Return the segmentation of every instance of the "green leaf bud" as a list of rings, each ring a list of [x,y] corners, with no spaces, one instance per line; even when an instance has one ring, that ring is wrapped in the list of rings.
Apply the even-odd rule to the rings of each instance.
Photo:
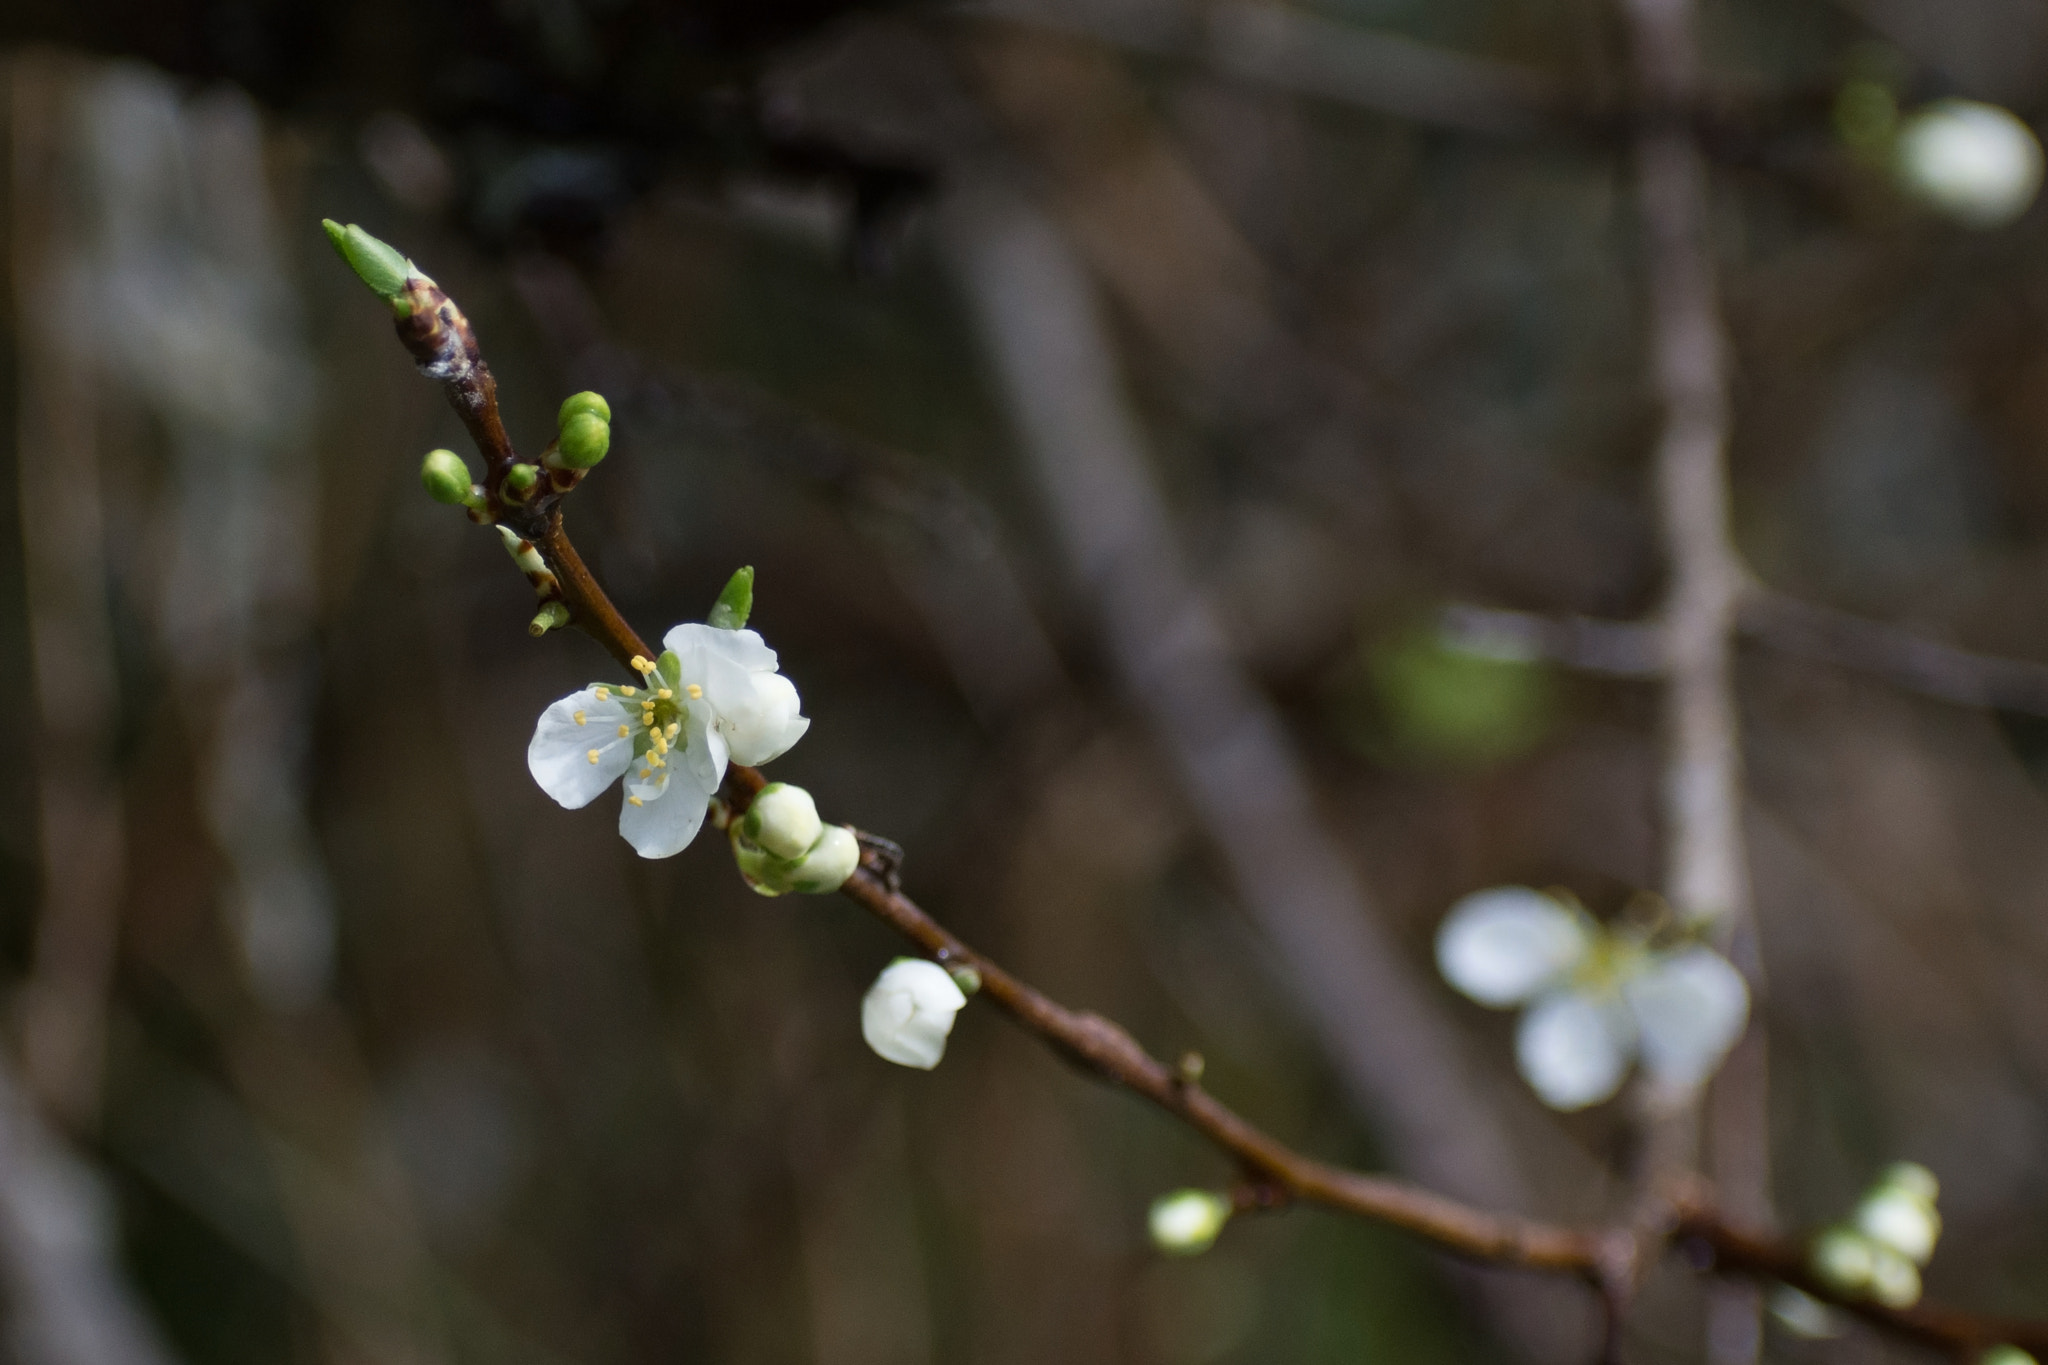
[[[610,427],[608,421],[591,411],[581,411],[570,416],[561,426],[557,446],[558,457],[563,465],[580,470],[590,470],[603,460],[608,452],[610,443]]]
[[[504,490],[507,497],[516,501],[524,501],[532,492],[538,481],[538,470],[535,465],[520,463],[512,466],[505,475]]]
[[[1152,1204],[1148,1219],[1149,1234],[1155,1247],[1168,1255],[1191,1256],[1205,1252],[1214,1242],[1233,1212],[1231,1201],[1219,1193],[1197,1189],[1184,1189],[1161,1197]]]
[[[388,301],[397,301],[406,293],[406,282],[412,271],[411,263],[394,248],[353,224],[343,226],[331,220],[323,220],[323,227],[337,252],[356,274],[374,293]]]
[[[722,591],[707,618],[707,623],[716,628],[737,630],[744,627],[750,615],[753,602],[754,570],[750,565],[736,570]]]
[[[681,690],[681,663],[680,656],[672,650],[665,650],[656,660],[657,670],[665,684],[675,690]]]
[[[859,866],[860,850],[858,841],[850,828],[842,825],[827,825],[806,854],[786,876],[787,890],[809,894],[826,894],[838,890]]]
[[[793,862],[804,858],[824,831],[812,796],[803,788],[780,782],[767,784],[755,797],[742,820],[741,829],[748,839],[775,856]]]
[[[466,505],[473,500],[473,486],[470,472],[464,460],[452,450],[435,448],[424,457],[420,473],[422,484],[427,494],[437,502],[453,505]]]
[[[582,413],[592,414],[608,425],[612,417],[610,406],[603,396],[593,391],[583,391],[564,399],[558,410],[558,430],[565,430],[573,417]]]
[[[559,601],[550,601],[543,604],[529,624],[529,634],[536,638],[545,635],[549,630],[559,628],[568,624],[571,618],[571,613],[565,604]]]

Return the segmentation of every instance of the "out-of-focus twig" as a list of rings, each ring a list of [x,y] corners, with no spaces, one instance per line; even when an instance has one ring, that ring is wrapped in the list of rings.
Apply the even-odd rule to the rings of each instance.
[[[985,0],[953,11],[958,14],[1074,33],[1130,51],[1198,64],[1226,78],[1335,101],[1418,122],[1486,134],[1523,137],[1537,135],[1555,123],[1560,101],[1555,85],[1541,73],[1288,7],[1228,0],[1209,5],[1150,2],[1105,5],[1044,0]]]
[[[1726,452],[1729,437],[1726,344],[1716,292],[1706,161],[1687,113],[1700,99],[1701,75],[1694,0],[1624,0],[1637,96],[1646,112],[1635,139],[1637,206],[1645,243],[1650,363],[1663,418],[1654,456],[1656,497],[1669,572],[1661,616],[1665,668],[1665,763],[1662,780],[1666,897],[1681,916],[1710,923],[1760,1000],[1763,982],[1742,826],[1739,728],[1732,683],[1738,608],[1746,578],[1731,535]],[[1713,1159],[1723,1198],[1746,1219],[1768,1223],[1768,1121],[1762,1041],[1755,1033],[1728,1058],[1716,1087],[1712,1115]],[[1654,1187],[1695,1164],[1697,1095],[1657,1095],[1645,1089],[1650,1125],[1644,1177]],[[1710,1299],[1706,1354],[1712,1365],[1748,1365],[1761,1350],[1760,1302],[1754,1291],[1722,1291]]]
[[[74,233],[60,188],[72,86],[62,65],[49,58],[21,58],[9,69],[15,326],[21,369],[18,457],[25,591],[37,714],[36,778],[42,884],[33,967],[19,1002],[24,1081],[40,1102],[67,1125],[84,1126],[97,1108],[103,1060],[106,994],[113,967],[126,852],[122,795],[112,764],[119,714],[96,430],[99,398],[75,300],[67,300],[61,243]]]

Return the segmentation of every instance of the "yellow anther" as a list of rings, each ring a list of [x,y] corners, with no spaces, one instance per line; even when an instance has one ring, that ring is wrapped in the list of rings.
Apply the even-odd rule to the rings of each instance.
[[[649,767],[658,769],[665,767],[665,760],[658,755],[650,754],[648,758]]]
[[[573,713],[573,718],[579,726],[583,725],[587,723],[587,712],[583,710],[579,710]]]
[[[617,735],[622,738],[627,737],[630,733],[630,725],[622,724],[617,727]]]
[[[608,700],[611,694],[609,688],[605,687],[599,687],[594,690],[596,698],[603,700]]]
[[[674,697],[671,689],[665,687],[658,690],[656,694],[657,698],[661,700],[670,700]]]
[[[640,807],[644,805],[642,798],[635,796],[629,796],[627,799],[630,804],[636,807]]]
[[[703,695],[703,690],[701,686],[692,682],[687,687],[687,693],[691,699],[701,699]]]
[[[669,747],[665,735],[658,731],[653,733],[652,738],[654,748],[657,753],[665,754]]]
[[[629,665],[644,676],[651,674],[655,669],[655,665],[642,655],[634,655]]]
[[[635,696],[637,692],[637,688],[627,685],[620,688],[621,695],[629,698]]]
[[[594,748],[587,751],[587,756],[588,762],[592,765],[596,765],[599,761],[600,750]]]
[[[676,736],[680,728],[680,722],[670,722],[667,726],[665,732],[666,736],[672,739]]]

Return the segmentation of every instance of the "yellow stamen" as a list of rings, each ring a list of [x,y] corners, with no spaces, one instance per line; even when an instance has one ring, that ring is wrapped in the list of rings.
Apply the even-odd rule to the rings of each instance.
[[[673,698],[673,692],[668,688],[663,687],[656,694],[657,698],[661,700],[669,700]]]
[[[581,709],[573,713],[573,718],[579,726],[586,724],[587,720],[587,713]]]
[[[666,728],[665,735],[671,739],[675,737],[680,728],[680,722],[670,722]]]
[[[599,761],[600,750],[594,748],[587,751],[587,756],[588,762],[592,765],[596,765]]]
[[[652,736],[652,742],[656,752],[664,754],[668,751],[668,745],[665,736],[660,732],[654,732]]]
[[[634,655],[629,665],[644,676],[651,674],[655,669],[655,665],[640,655]]]
[[[665,760],[659,756],[650,754],[648,757],[649,766],[656,769],[665,767]]]
[[[627,737],[630,733],[630,726],[622,724],[617,727],[617,735],[622,738]]]
[[[627,799],[630,804],[636,807],[640,807],[644,805],[642,798],[635,796],[629,796]]]
[[[652,777],[652,773],[651,769],[643,768],[637,776],[642,780],[646,780]]]
[[[691,699],[701,699],[703,695],[703,690],[700,685],[693,683],[687,686],[687,693]]]
[[[620,688],[621,695],[629,698],[636,695],[637,690],[634,686],[627,685]]]
[[[609,688],[603,687],[599,687],[594,690],[597,698],[601,700],[608,700],[611,694]]]

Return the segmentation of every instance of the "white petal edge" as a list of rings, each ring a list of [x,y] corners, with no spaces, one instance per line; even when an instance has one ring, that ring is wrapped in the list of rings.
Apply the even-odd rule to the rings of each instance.
[[[1497,1008],[1525,1002],[1558,980],[1586,954],[1593,932],[1583,916],[1534,890],[1521,887],[1500,887],[1468,895],[1454,905],[1439,928],[1436,940],[1437,964],[1447,982],[1476,1002]]]
[[[645,798],[639,807],[627,799],[621,810],[619,832],[642,858],[652,859],[671,857],[686,848],[702,826],[707,811],[709,794],[686,774],[672,773],[671,779],[658,797]]]
[[[1695,946],[1653,963],[1621,987],[1636,1021],[1643,1063],[1658,1083],[1671,1088],[1693,1088],[1708,1079],[1743,1032],[1748,1012],[1748,990],[1739,972],[1724,958],[1709,948]]]
[[[701,681],[702,660],[709,658],[722,659],[749,671],[773,671],[778,665],[777,653],[766,645],[759,633],[749,629],[727,630],[700,623],[683,623],[672,628],[663,638],[664,648],[677,654],[683,665],[682,677],[685,682]]]
[[[529,772],[544,792],[568,809],[583,808],[623,775],[632,762],[632,737],[618,737],[617,727],[626,721],[625,709],[615,701],[599,698],[593,690],[585,689],[553,702],[540,716],[528,752]],[[579,711],[585,715],[581,725],[574,718]],[[597,751],[597,762],[590,762],[591,750]]]
[[[1575,991],[1560,991],[1538,1000],[1520,1019],[1516,1041],[1517,1063],[1523,1076],[1546,1104],[1563,1112],[1581,1109],[1610,1098],[1618,1089],[1627,1070],[1633,1048],[1627,1016],[1617,1002],[1597,1000]]]
[[[778,673],[757,673],[749,675],[749,688],[744,698],[723,712],[722,718],[733,760],[746,765],[764,764],[786,753],[806,732],[811,722],[800,714],[801,702],[793,682]]]

